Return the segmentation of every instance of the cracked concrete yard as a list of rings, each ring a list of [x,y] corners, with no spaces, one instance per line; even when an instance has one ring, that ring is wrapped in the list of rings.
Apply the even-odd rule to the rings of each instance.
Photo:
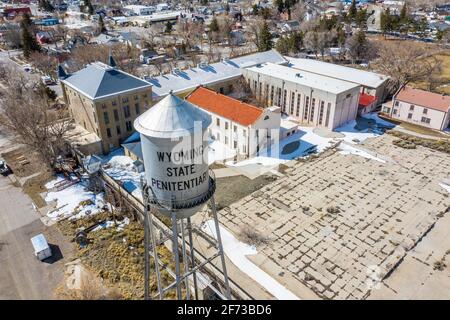
[[[403,272],[401,266],[405,257],[414,256],[410,254],[418,243],[422,243],[431,235],[449,240],[449,224],[433,231],[434,224],[442,218],[450,205],[449,193],[438,184],[450,178],[450,158],[448,154],[420,147],[413,150],[400,149],[392,144],[393,137],[384,135],[367,141],[360,146],[388,160],[384,163],[353,155],[345,155],[332,151],[306,162],[296,162],[286,171],[286,175],[220,211],[222,224],[237,235],[244,224],[248,225],[269,238],[269,242],[258,245],[258,255],[249,257],[252,261],[302,298],[310,297],[309,292],[302,297],[300,288],[306,286],[322,299],[366,299],[398,272]],[[427,286],[448,286],[450,282],[448,262],[443,277]],[[440,251],[450,250],[450,245]]]

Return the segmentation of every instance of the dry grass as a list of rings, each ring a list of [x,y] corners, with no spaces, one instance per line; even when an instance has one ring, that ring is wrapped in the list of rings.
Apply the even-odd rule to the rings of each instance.
[[[36,153],[31,151],[28,147],[22,147],[12,151],[2,154],[2,156],[6,161],[13,171],[14,175],[18,177],[26,177],[47,168],[43,162]]]
[[[144,245],[143,247],[144,233],[143,228],[141,224],[137,222],[132,222],[121,231],[111,228],[88,233],[89,243],[85,248],[78,249],[78,255],[84,265],[86,266],[102,279],[105,286],[117,289],[123,299],[143,299],[144,291]],[[78,227],[87,227],[99,220],[112,218],[110,213],[104,212],[93,217],[76,221],[70,221],[66,220],[59,223],[60,229],[67,235],[73,237]],[[172,253],[165,247],[161,245],[158,249],[160,259],[173,270]],[[172,282],[172,278],[166,270],[162,270],[161,274],[163,282],[165,286]],[[151,292],[156,293],[157,289],[156,276],[152,271],[150,281]],[[170,299],[176,298],[173,290],[168,292],[166,297]],[[153,261],[150,269],[154,271]]]
[[[23,188],[24,192],[29,195],[35,205],[39,208],[46,206],[46,201],[39,195],[47,190],[45,184],[50,181],[54,178],[52,174],[51,170],[48,169],[39,175],[28,180],[24,183]]]

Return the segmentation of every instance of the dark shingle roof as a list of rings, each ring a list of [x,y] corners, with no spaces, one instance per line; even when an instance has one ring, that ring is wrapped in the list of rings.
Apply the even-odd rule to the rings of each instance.
[[[88,65],[84,68],[68,76],[63,82],[86,95],[92,99],[100,98],[106,96],[145,87],[151,87],[150,83],[102,63],[97,62]]]

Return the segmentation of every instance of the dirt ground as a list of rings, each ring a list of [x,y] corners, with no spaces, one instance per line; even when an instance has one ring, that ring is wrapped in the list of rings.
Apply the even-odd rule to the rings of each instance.
[[[260,189],[266,185],[274,181],[276,177],[267,175],[263,175],[252,180],[242,175],[238,176],[234,176],[230,177],[218,178],[216,182],[217,184],[217,190],[215,194],[216,205],[218,210],[228,206],[233,203]]]
[[[26,147],[22,147],[12,151],[2,154],[2,156],[6,161],[11,168],[16,177],[27,177],[43,169],[43,164],[36,154],[32,152]],[[23,164],[19,163],[22,162]]]

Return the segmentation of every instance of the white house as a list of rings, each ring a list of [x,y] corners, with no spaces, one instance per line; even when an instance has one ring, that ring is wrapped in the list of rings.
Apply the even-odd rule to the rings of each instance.
[[[438,130],[444,130],[449,127],[450,117],[450,96],[430,92],[409,87],[404,87],[395,95],[393,100],[383,105],[382,111],[394,119],[396,119]]]
[[[279,142],[281,116],[280,107],[272,107],[264,109],[248,104],[203,87],[199,87],[187,97],[187,100],[210,114],[212,117],[212,122],[209,128],[209,133],[212,138],[219,141],[231,149],[235,151],[239,158],[246,158],[254,155],[258,155],[259,151],[264,149],[271,144]]]
[[[243,74],[255,96],[260,99],[265,99],[269,105],[275,105],[281,107],[282,112],[296,118],[300,123],[317,126],[321,126],[332,130],[356,118],[359,104],[360,85],[350,82],[314,73],[299,70],[285,66],[270,63],[266,63],[243,69]]]

